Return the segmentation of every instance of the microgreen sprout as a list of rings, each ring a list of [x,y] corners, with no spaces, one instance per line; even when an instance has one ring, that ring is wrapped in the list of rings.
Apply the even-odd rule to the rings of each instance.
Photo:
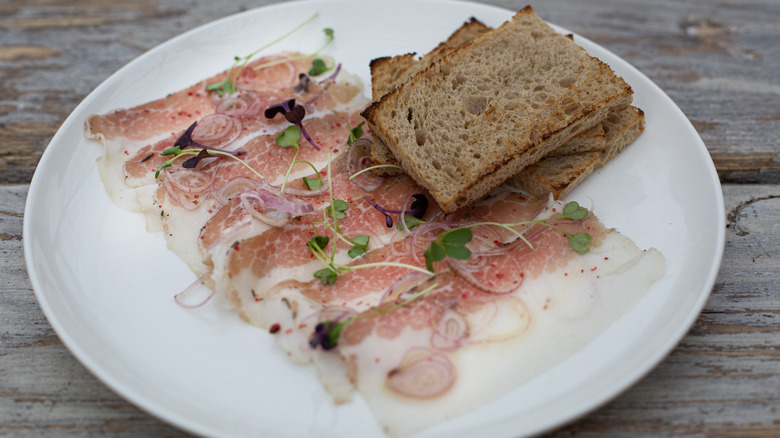
[[[320,58],[315,58],[312,62],[312,66],[308,72],[308,76],[318,76],[328,70],[328,69],[324,61]]]
[[[283,114],[283,115],[287,121],[300,128],[300,132],[306,139],[316,150],[320,150],[319,146],[311,138],[303,126],[303,122],[306,112],[303,106],[295,103],[295,99],[289,99],[277,104],[273,105],[267,108],[264,113],[265,117],[272,120],[277,114]]]
[[[357,319],[365,317],[377,317],[391,312],[408,305],[436,288],[439,283],[436,283],[410,297],[402,302],[387,308],[380,308],[372,306],[368,311],[354,315],[341,321],[330,320],[319,323],[315,326],[315,330],[309,341],[309,345],[313,349],[320,345],[325,350],[329,350],[337,346],[341,333],[346,326]]]
[[[197,142],[192,139],[192,133],[198,123],[194,121],[174,143],[174,146],[165,150],[160,153],[161,156],[173,156],[171,158],[160,165],[156,170],[155,175],[155,179],[159,177],[160,172],[164,169],[172,166],[173,162],[180,157],[185,156],[192,156],[181,164],[183,168],[195,168],[200,161],[207,158],[230,157],[240,162],[252,171],[263,180],[264,177],[254,170],[238,156],[244,155],[246,151],[232,151],[206,146]]]
[[[318,76],[329,70],[324,60],[320,58],[315,58],[312,62],[312,66],[308,73],[311,76]],[[325,28],[323,31],[327,39],[326,42],[318,51],[311,55],[312,57],[316,56],[326,47],[334,40],[334,33],[333,29],[329,28]]]
[[[430,272],[434,272],[433,263],[444,260],[448,256],[455,259],[463,260],[468,259],[471,255],[471,251],[464,246],[471,241],[473,234],[470,228],[461,227],[445,232],[439,234],[430,244],[424,253],[426,263],[426,267]]]
[[[502,227],[512,232],[532,249],[532,244],[514,227],[533,225],[542,225],[557,230],[566,236],[572,249],[580,253],[585,253],[589,251],[589,245],[591,241],[591,236],[584,232],[572,234],[549,222],[557,220],[566,219],[578,221],[587,217],[588,211],[575,201],[571,201],[565,205],[562,214],[544,220],[528,221],[507,224],[494,222],[480,222],[453,229],[439,234],[430,244],[424,254],[427,269],[433,273],[433,262],[441,261],[448,257],[463,260],[467,259],[471,256],[471,252],[465,245],[469,243],[474,235],[469,228],[486,225]]]
[[[313,53],[312,54],[289,57],[272,61],[253,67],[253,70],[257,70],[286,62],[310,58],[314,58],[312,69],[309,71],[309,75],[315,76],[329,70],[333,67],[327,67],[327,63],[324,58],[330,60],[332,65],[332,58],[326,56],[324,57],[318,57],[321,51],[325,49],[334,39],[335,34],[332,28],[324,28],[323,31],[326,37],[326,41],[323,46]],[[318,73],[314,68],[315,61],[321,61],[324,69]],[[310,18],[306,23],[311,20]]]
[[[234,63],[228,72],[227,78],[222,82],[208,84],[206,89],[210,91],[214,91],[220,96],[227,94],[233,94],[236,90],[236,82],[241,73],[246,66],[250,59],[262,51],[288,37],[299,30],[307,24],[316,18],[319,14],[315,13],[303,22],[285,34],[267,44],[246,56],[242,57],[234,56]],[[255,67],[255,70],[263,67],[268,65]],[[238,69],[234,74],[234,70]],[[332,31],[331,38],[332,40]]]
[[[311,79],[308,75],[304,73],[299,73],[299,80],[293,90],[297,93],[303,93],[308,92],[309,87],[311,83]]]
[[[351,246],[347,254],[353,259],[363,254],[368,250],[369,240],[369,235],[360,235],[353,237],[348,236],[340,229],[339,220],[345,219],[349,206],[347,202],[333,197],[332,174],[330,170],[331,160],[329,159],[327,167],[328,181],[328,186],[331,203],[323,209],[323,222],[311,223],[316,235],[305,244],[311,253],[326,267],[315,272],[314,277],[319,279],[323,285],[328,286],[333,285],[339,276],[351,271],[359,269],[383,266],[392,266],[405,268],[423,273],[430,274],[430,272],[417,266],[391,262],[368,263],[348,266],[335,263],[336,246],[335,241],[330,247],[330,255],[325,251],[330,241],[330,237],[321,235],[317,232],[316,225],[324,225],[333,233],[334,239],[338,239]]]
[[[297,160],[300,149],[299,142],[301,134],[301,129],[298,125],[293,125],[288,127],[276,137],[275,142],[282,147],[295,147],[295,153],[292,161],[285,175],[280,191],[283,192],[288,180],[289,176],[294,165],[299,163],[306,164],[312,168],[316,177],[312,178],[303,177],[304,184],[311,190],[315,190],[323,186],[322,180],[319,172],[314,164],[305,160]]]
[[[364,121],[360,123],[355,127],[353,129],[347,120],[348,136],[347,141],[348,145],[352,145],[352,143],[362,137],[364,133],[362,126],[366,123]]]
[[[391,228],[393,225],[393,221],[389,213],[409,215],[421,220],[427,210],[428,205],[428,201],[427,197],[421,194],[416,194],[412,196],[415,200],[411,203],[410,210],[394,210],[383,207],[372,201],[366,196],[363,198],[372,206],[385,216],[387,228]]]

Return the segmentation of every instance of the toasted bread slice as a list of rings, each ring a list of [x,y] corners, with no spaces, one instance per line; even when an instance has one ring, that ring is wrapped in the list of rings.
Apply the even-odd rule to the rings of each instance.
[[[415,74],[431,65],[434,61],[438,60],[453,50],[462,46],[492,29],[473,17],[454,32],[450,37],[420,59],[416,59],[414,53],[391,57],[385,57],[372,60],[370,64],[372,87],[372,100],[377,101],[386,94],[392,91]]]
[[[448,54],[367,108],[363,113],[375,137],[387,146],[409,175],[429,191],[444,211],[448,213],[477,200],[528,165],[533,164],[572,137],[593,127],[608,115],[610,111],[628,106],[632,99],[632,89],[605,64],[589,55],[569,39],[555,31],[536,15],[531,7],[526,7],[509,21]]]
[[[597,152],[584,152],[575,154],[547,157],[528,167],[510,179],[508,183],[535,196],[541,196],[552,193],[555,200],[563,198],[591,173],[601,162],[601,154]]]
[[[472,17],[446,40],[421,59],[416,61],[413,54],[408,54],[391,57],[378,58],[372,62],[371,67],[373,101],[378,100],[385,94],[409,79],[412,75],[445,55],[452,49],[462,46],[490,30],[490,28]],[[550,152],[547,156],[565,155],[590,151],[602,151],[605,147],[604,132],[600,124],[576,136],[560,147]],[[374,139],[371,149],[371,160],[373,165],[400,165],[394,156],[380,140]],[[384,167],[373,170],[379,175],[393,175],[403,173],[398,167]],[[571,34],[566,37],[572,39]]]
[[[370,64],[372,88],[372,100],[377,101],[416,74],[444,56],[451,51],[464,45],[492,29],[478,20],[472,17],[435,48],[420,59],[415,59],[415,53],[374,59]],[[392,153],[380,140],[374,139],[371,149],[371,160],[374,165],[400,165]],[[383,175],[393,175],[403,173],[400,169],[393,167],[375,169],[376,173]]]
[[[606,146],[606,136],[602,124],[598,124],[592,128],[573,137],[561,146],[548,153],[545,157],[562,156],[588,152],[601,152],[605,150]]]
[[[640,109],[631,105],[630,107],[622,111],[611,113],[602,123],[606,138],[606,147],[602,154],[602,166],[609,160],[613,158],[638,137],[643,132],[645,125],[645,119],[644,112]]]
[[[582,150],[566,155],[555,155],[556,152],[566,149],[566,145],[558,149],[535,164],[529,166],[508,180],[508,183],[527,192],[536,196],[540,196],[552,193],[555,200],[564,198],[580,183],[591,174],[596,167],[603,165],[639,136],[644,128],[644,114],[640,109],[632,106],[612,113],[599,125],[604,146],[601,151],[595,150],[586,151]],[[576,138],[569,142],[574,142]]]

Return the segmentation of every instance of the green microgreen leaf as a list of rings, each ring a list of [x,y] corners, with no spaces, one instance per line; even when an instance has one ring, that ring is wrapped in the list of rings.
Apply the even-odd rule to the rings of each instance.
[[[324,28],[323,31],[325,34],[329,39],[333,39],[334,37],[334,30],[331,28]]]
[[[337,219],[342,219],[346,218],[346,214],[344,213],[349,207],[348,203],[340,199],[335,199],[332,204],[327,207],[328,213],[332,218]]]
[[[348,255],[352,258],[355,258],[365,253],[368,249],[369,237],[368,235],[358,235],[349,240],[355,245],[348,251]]]
[[[233,94],[236,90],[234,83],[230,80],[230,72],[228,77],[225,81],[216,83],[212,83],[206,86],[206,90],[211,91],[215,91],[219,96],[223,96],[225,94]],[[238,60],[237,56],[235,60]],[[232,67],[231,72],[232,74]]]
[[[426,262],[426,266],[429,271],[433,273],[433,263],[444,260],[447,256],[460,260],[467,259],[471,256],[471,252],[464,246],[472,240],[473,234],[469,227],[458,228],[439,234],[435,240],[430,244],[424,255]]]
[[[442,261],[446,256],[446,251],[444,247],[435,241],[433,241],[429,246],[424,253],[424,257],[426,261],[426,267],[430,272],[434,272],[433,265],[434,262]]]
[[[223,82],[207,84],[206,89],[210,91],[214,91],[220,96],[227,94],[233,94],[236,90],[234,80],[239,77],[247,63],[256,55],[267,48],[281,41],[294,33],[316,18],[320,14],[316,13],[288,32],[244,57],[234,56],[234,63],[228,72],[227,79]],[[326,34],[329,38],[328,43],[333,40],[333,31],[331,30],[329,35],[326,28]],[[237,66],[240,66],[235,75],[233,73]]]
[[[320,280],[324,286],[329,286],[335,283],[337,279],[337,274],[329,268],[325,268],[315,272],[313,275],[316,278],[320,279]],[[335,337],[338,338],[338,336]]]
[[[318,76],[322,74],[328,70],[328,68],[325,63],[321,58],[315,58],[312,62],[312,66],[308,72],[308,76]]]
[[[181,153],[181,148],[177,146],[173,146],[175,147],[169,148],[160,153],[160,155],[165,156],[173,155],[177,155]]]
[[[158,176],[160,176],[160,172],[167,167],[171,167],[171,164],[173,164],[169,161],[167,161],[157,166],[157,172],[154,172],[154,179],[157,179]]]
[[[369,242],[369,236],[367,235],[359,235],[357,236],[356,236],[351,239],[354,244],[358,246],[364,247],[368,247],[367,246]]]
[[[315,190],[320,188],[324,185],[323,184],[321,177],[319,175],[315,178],[312,178],[302,177],[302,180],[309,190]]]
[[[462,246],[471,241],[473,234],[470,228],[457,228],[441,234],[439,237],[440,240],[449,244]]]
[[[570,244],[572,248],[576,251],[580,253],[587,253],[589,250],[588,244],[591,242],[592,238],[588,233],[583,232],[573,235],[567,235]]]
[[[582,207],[575,201],[571,201],[564,206],[563,213],[564,217],[573,220],[580,220],[585,218],[588,214],[588,210]]]
[[[362,247],[355,245],[348,250],[348,254],[350,258],[355,258],[365,253],[366,251],[367,250]]]
[[[403,215],[405,224],[408,229],[411,229],[419,225],[426,223],[426,222],[416,217],[409,214]],[[398,230],[404,230],[403,225],[399,223],[397,226]]]
[[[455,245],[445,242],[444,246],[447,256],[455,259],[464,260],[468,259],[471,255],[471,251],[463,245]]]
[[[350,125],[347,121],[348,131],[348,145],[351,145],[355,141],[363,136],[364,132],[362,128],[365,122],[365,121],[353,128]]]
[[[313,249],[317,249],[322,250],[326,248],[329,242],[329,237],[327,236],[317,235],[313,237],[307,242],[307,246]],[[312,245],[317,245],[315,246]]]
[[[276,137],[275,141],[279,146],[284,147],[299,147],[298,143],[301,137],[301,130],[300,126],[296,125],[290,125]]]

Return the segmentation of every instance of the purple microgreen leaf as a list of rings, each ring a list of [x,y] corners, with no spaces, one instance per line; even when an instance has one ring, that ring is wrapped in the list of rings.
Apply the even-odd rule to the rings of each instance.
[[[269,119],[273,119],[277,114],[284,114],[292,110],[295,105],[295,99],[289,99],[279,103],[271,106],[266,109],[264,113],[265,117]]]
[[[329,350],[336,347],[342,330],[350,320],[342,321],[344,322],[326,321],[316,325],[314,333],[309,341],[311,348],[315,348],[320,345],[325,350]]]
[[[422,218],[427,210],[428,204],[427,197],[421,194],[416,194],[412,197],[416,200],[412,202],[410,210],[394,210],[383,207],[370,200],[367,196],[363,198],[376,209],[385,215],[386,223],[389,228],[393,226],[393,221],[389,214],[389,213],[411,215],[418,219]]]
[[[297,83],[293,90],[297,93],[303,93],[308,92],[311,81],[310,77],[304,73],[300,73],[299,78],[298,85]]]
[[[428,207],[428,200],[426,196],[422,194],[417,194],[413,195],[414,200],[415,199],[412,203],[409,211],[405,212],[405,214],[410,214],[418,219],[422,219],[426,212]]]
[[[195,143],[192,139],[192,133],[197,125],[197,121],[191,124],[185,131],[176,141],[173,146],[183,149]]]
[[[213,157],[206,149],[202,149],[197,155],[184,161],[182,164],[182,167],[191,169],[196,167],[199,162],[206,158]]]
[[[301,128],[301,133],[304,137],[316,150],[320,150],[319,146],[315,143],[306,131],[302,123],[306,113],[305,108],[301,105],[296,105],[294,99],[289,99],[277,104],[273,105],[267,108],[264,113],[266,118],[273,119],[278,114],[283,114],[287,121]]]
[[[393,221],[389,214],[387,213],[391,212],[395,212],[397,211],[387,209],[377,204],[371,200],[366,196],[363,198],[372,206],[385,216],[387,228],[391,228],[393,225]]]
[[[293,106],[290,110],[284,113],[284,117],[288,120],[287,121],[295,125],[301,126],[306,113],[305,109],[302,105],[298,104]]]

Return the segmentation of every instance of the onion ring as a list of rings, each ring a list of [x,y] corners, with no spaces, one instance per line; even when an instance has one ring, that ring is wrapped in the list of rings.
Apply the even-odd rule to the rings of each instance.
[[[244,129],[241,122],[238,118],[223,114],[211,114],[202,118],[197,124],[192,133],[192,139],[197,142],[209,147],[218,148],[222,148],[230,144],[238,138]]]

